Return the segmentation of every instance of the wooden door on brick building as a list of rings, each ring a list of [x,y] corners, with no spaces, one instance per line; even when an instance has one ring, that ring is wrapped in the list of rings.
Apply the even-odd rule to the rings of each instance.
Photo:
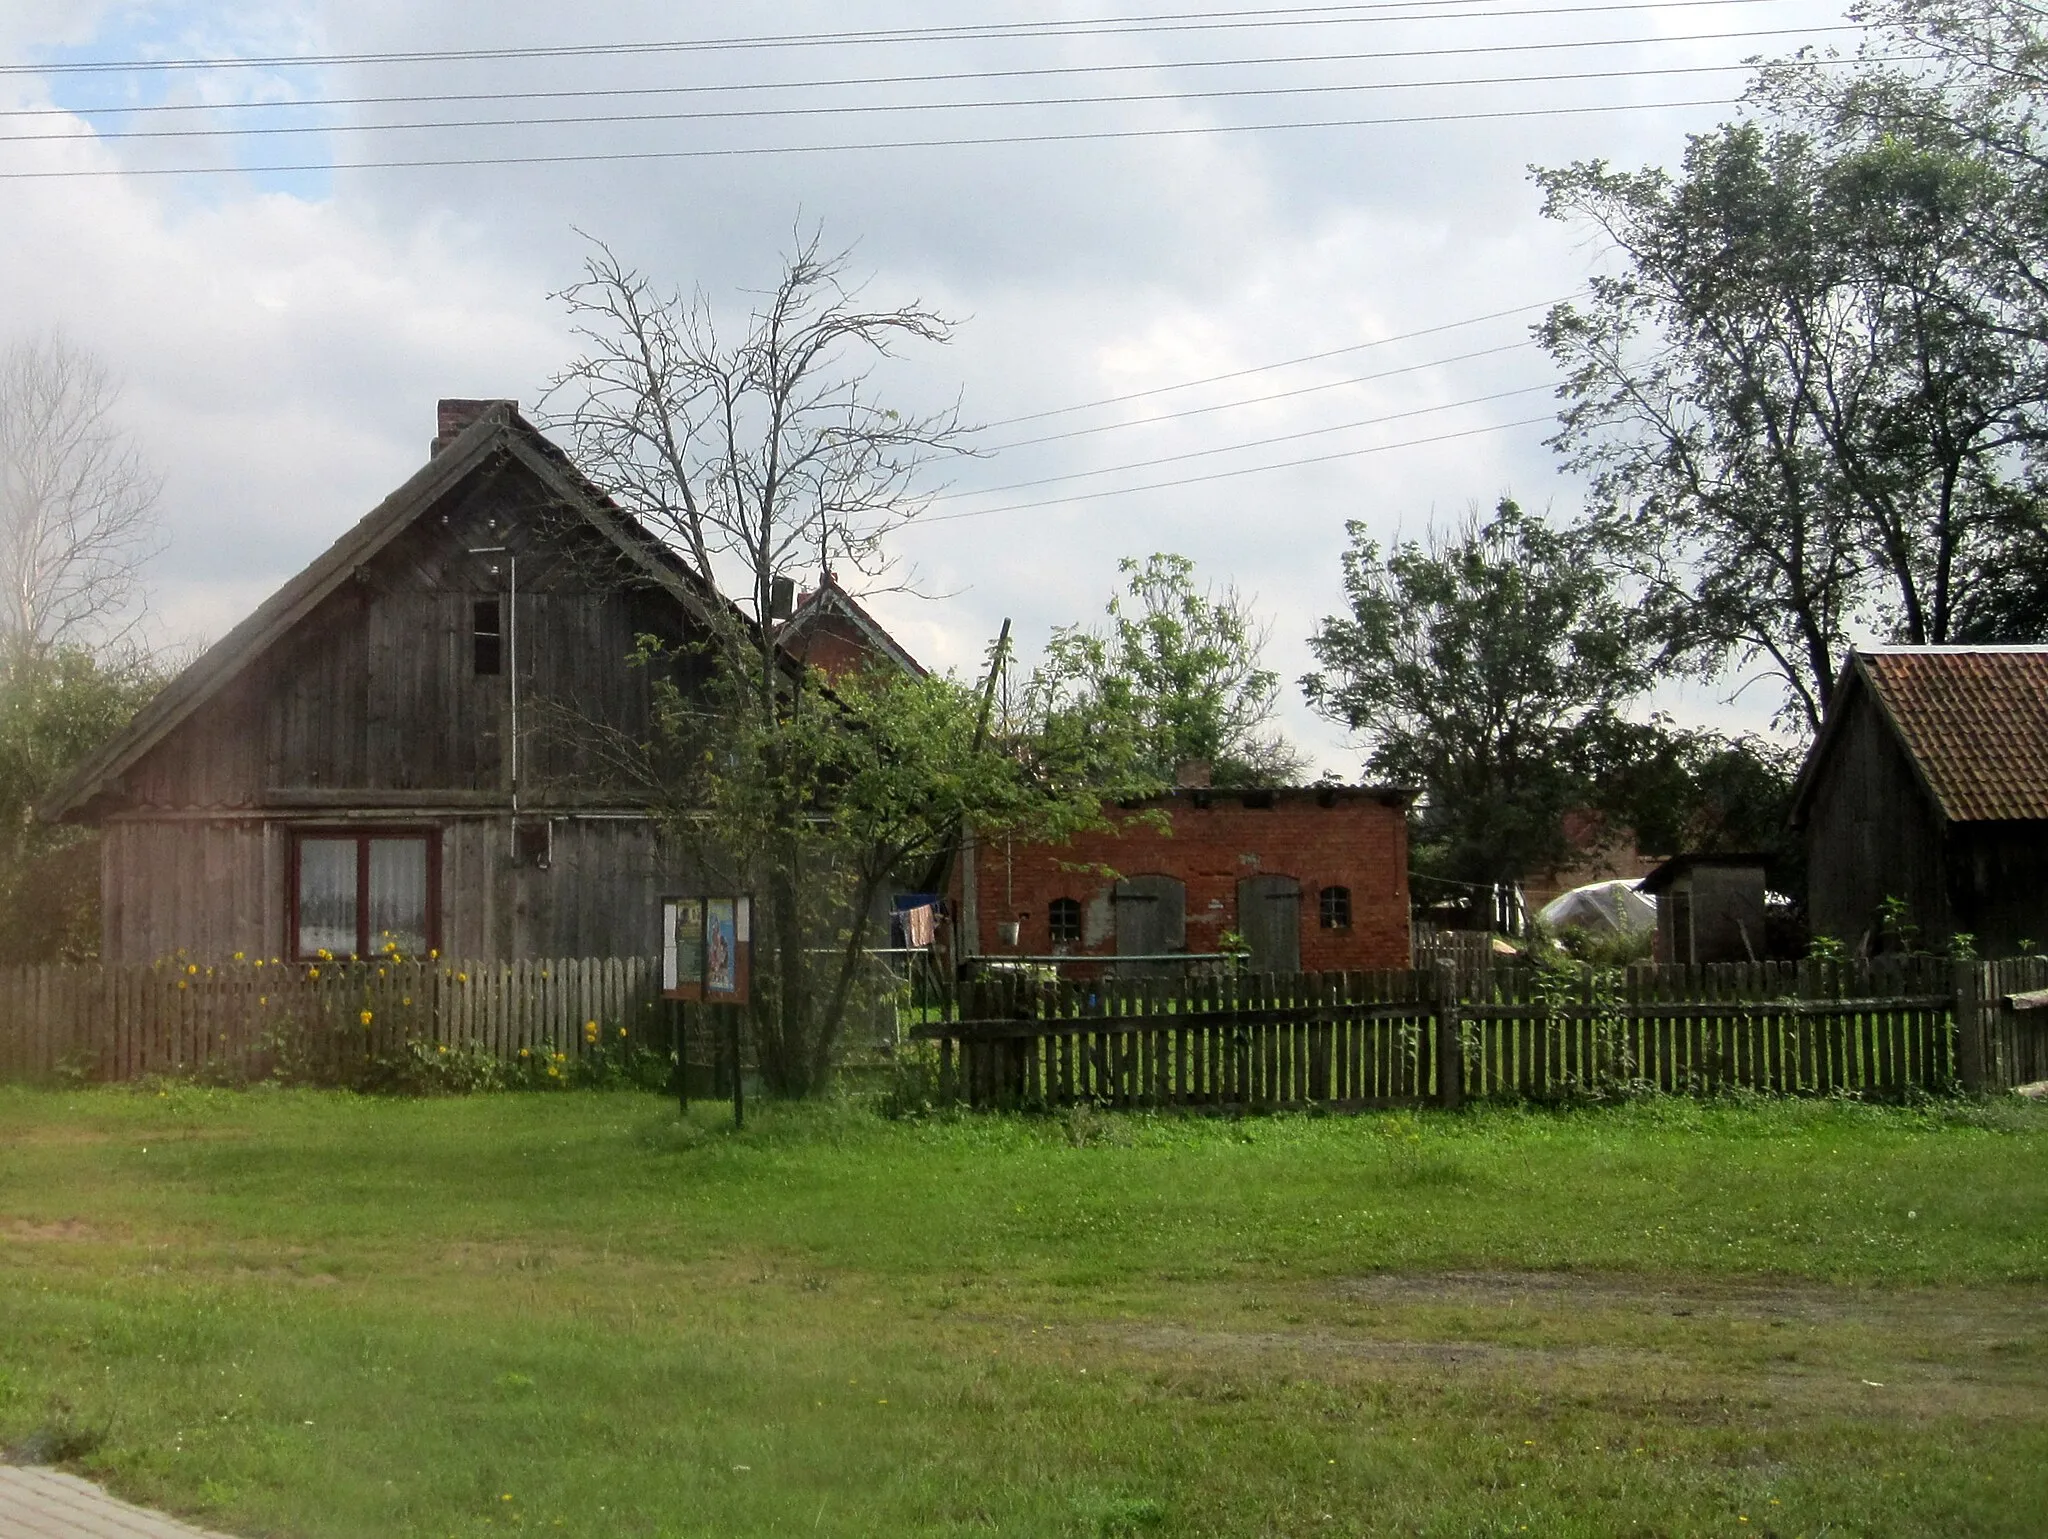
[[[1185,950],[1185,886],[1179,879],[1162,875],[1140,875],[1118,880],[1113,894],[1116,925],[1116,951],[1120,957],[1158,956]],[[1118,970],[1127,973],[1153,970],[1139,963]],[[1166,963],[1157,966],[1170,970],[1176,964]]]
[[[1294,973],[1300,971],[1299,921],[1302,889],[1296,878],[1280,875],[1258,875],[1238,882],[1238,929],[1250,953],[1247,966],[1254,973]]]

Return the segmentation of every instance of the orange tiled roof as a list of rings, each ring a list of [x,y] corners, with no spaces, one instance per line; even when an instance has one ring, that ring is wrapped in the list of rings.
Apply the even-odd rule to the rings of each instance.
[[[1856,660],[1949,822],[2048,819],[2048,647],[1943,647],[1858,650]]]

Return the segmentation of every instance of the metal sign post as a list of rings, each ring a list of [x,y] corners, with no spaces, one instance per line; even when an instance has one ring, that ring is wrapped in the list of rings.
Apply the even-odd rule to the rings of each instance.
[[[747,895],[707,897],[666,897],[662,899],[662,993],[672,1001],[694,1001],[726,1007],[732,1070],[735,1128],[744,1126],[744,1098],[741,1065],[740,1014],[750,1001],[752,905]],[[678,1078],[685,1081],[684,1036],[679,1015],[676,1031]],[[686,1082],[679,1098],[687,1108]]]

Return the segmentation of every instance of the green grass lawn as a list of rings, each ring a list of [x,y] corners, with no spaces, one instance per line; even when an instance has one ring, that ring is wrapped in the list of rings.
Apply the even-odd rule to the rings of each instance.
[[[2048,1517],[2048,1115],[2027,1107],[1890,1110],[1840,1104],[1647,1104],[1599,1110],[1223,1120],[1084,1116],[888,1123],[857,1107],[755,1108],[745,1134],[639,1094],[508,1095],[433,1101],[177,1089],[0,1093],[0,1445],[49,1428],[89,1445],[73,1465],[125,1494],[236,1533],[321,1536],[628,1535],[2042,1535]]]

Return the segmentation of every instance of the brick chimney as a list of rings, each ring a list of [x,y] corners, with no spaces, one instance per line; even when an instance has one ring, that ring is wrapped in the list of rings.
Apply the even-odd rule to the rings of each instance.
[[[1212,786],[1212,763],[1207,760],[1185,760],[1176,765],[1174,786],[1178,789],[1206,789]]]
[[[430,445],[430,456],[438,455],[458,435],[473,424],[491,407],[504,406],[516,413],[518,401],[506,399],[464,399],[444,398],[437,403],[437,435]]]

